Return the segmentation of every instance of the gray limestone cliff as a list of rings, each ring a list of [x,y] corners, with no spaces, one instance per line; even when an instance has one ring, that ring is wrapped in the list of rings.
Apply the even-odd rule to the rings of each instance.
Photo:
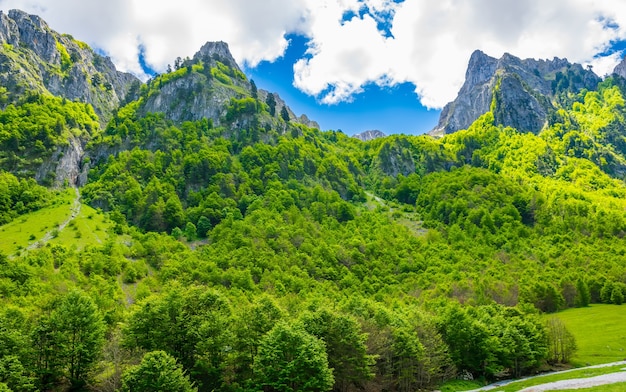
[[[104,124],[124,99],[132,83],[139,83],[138,79],[130,74],[117,71],[109,58],[98,55],[86,44],[76,40],[71,36],[55,32],[40,17],[17,10],[10,10],[7,14],[0,11],[0,84],[8,89],[9,95],[17,97],[28,91],[46,92],[72,100],[82,101],[92,105]]]
[[[584,88],[595,89],[601,79],[589,69],[584,69],[580,64],[571,64],[565,59],[555,58],[551,60],[520,59],[507,53],[500,59],[493,58],[480,51],[475,51],[471,56],[466,73],[465,81],[455,100],[444,107],[438,125],[429,133],[434,136],[441,136],[468,128],[479,116],[493,110],[496,123],[506,126],[510,126],[524,132],[538,133],[546,123],[550,112],[554,109],[551,101],[559,93],[565,91],[577,92]]]

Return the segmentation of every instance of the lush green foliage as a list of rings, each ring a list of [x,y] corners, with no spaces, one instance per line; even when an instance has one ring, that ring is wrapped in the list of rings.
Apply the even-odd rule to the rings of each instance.
[[[287,108],[276,114],[276,98],[270,93],[264,101],[245,89],[245,77],[215,58],[199,61],[177,60],[174,71],[158,76],[136,90],[137,99],[120,108],[101,135],[87,106],[44,96],[30,96],[0,113],[0,152],[7,168],[24,176],[33,155],[17,159],[21,151],[36,151],[42,158],[73,136],[89,142],[89,179],[81,191],[84,202],[107,213],[110,231],[87,245],[58,232],[63,239],[9,258],[0,255],[0,382],[13,389],[80,387],[89,382],[131,390],[148,390],[170,384],[172,390],[351,390],[356,389],[407,391],[431,388],[464,372],[487,379],[531,373],[548,362],[566,362],[572,351],[553,342],[568,331],[549,329],[537,314],[601,302],[621,304],[625,296],[626,208],[623,81],[608,79],[595,91],[572,91],[573,75],[557,77],[558,109],[539,136],[496,125],[492,112],[481,117],[468,129],[437,140],[424,136],[393,136],[364,143],[335,131],[322,132],[290,121]],[[173,123],[164,114],[144,113],[145,101],[183,77],[201,81],[199,95],[218,85],[238,94],[227,102],[218,127],[208,120]],[[47,193],[32,182],[0,174],[0,216],[6,221],[46,206]],[[564,323],[578,340],[575,329]]]
[[[0,171],[0,226],[10,222],[18,216],[33,211],[37,210],[47,205],[50,200],[50,192],[45,188],[39,185],[32,179],[19,179],[9,173]]]
[[[61,98],[34,93],[30,93],[22,98],[18,103],[9,105],[0,112],[0,170],[9,171],[22,177],[34,177],[36,169],[60,147],[69,145],[71,137],[88,139],[99,130],[98,118],[90,105],[71,101]]]
[[[192,386],[180,367],[176,362],[175,358],[162,351],[153,351],[146,354],[139,365],[127,369],[123,376],[122,391],[137,392],[169,391],[176,392],[189,392],[197,390]]]

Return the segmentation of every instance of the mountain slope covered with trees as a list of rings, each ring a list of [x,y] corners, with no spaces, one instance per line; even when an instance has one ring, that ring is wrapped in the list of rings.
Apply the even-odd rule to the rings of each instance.
[[[541,321],[540,314],[602,302],[621,304],[626,294],[626,188],[624,181],[626,159],[625,80],[616,74],[591,89],[576,85],[551,92],[544,128],[532,133],[502,124],[502,84],[495,82],[490,108],[467,128],[441,137],[393,135],[364,142],[335,131],[321,131],[304,117],[297,118],[278,96],[255,88],[220,44],[208,44],[192,59],[176,60],[173,69],[143,84],[129,82],[127,93],[107,119],[88,102],[71,99],[40,88],[8,94],[0,112],[0,224],[16,222],[51,206],[58,187],[77,186],[83,202],[103,214],[111,229],[97,243],[82,247],[76,242],[42,244],[29,250],[16,247],[0,257],[0,390],[156,390],[285,391],[426,390],[463,375],[487,380],[525,375],[568,359],[555,341],[560,336]],[[5,60],[17,57],[4,45]],[[23,236],[38,238],[25,227]]]

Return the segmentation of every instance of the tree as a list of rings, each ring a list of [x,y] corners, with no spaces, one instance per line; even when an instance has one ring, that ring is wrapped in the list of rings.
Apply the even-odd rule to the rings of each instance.
[[[258,90],[256,85],[253,79],[250,80],[251,90],[251,94],[252,98],[257,99],[258,99]]]
[[[269,107],[269,113],[272,117],[275,116],[276,112],[276,101],[274,96],[272,93],[268,93],[266,100],[266,103]]]
[[[23,391],[34,391],[35,389],[33,379],[28,376],[27,373],[19,359],[13,355],[0,357],[0,383],[4,383],[9,389],[6,390]]]
[[[205,238],[206,237],[209,230],[211,230],[212,226],[210,220],[204,215],[199,218],[196,226],[197,228],[197,236],[201,238]]]
[[[168,229],[171,230],[176,227],[181,227],[185,220],[185,216],[183,207],[179,198],[176,193],[171,193],[168,197],[164,207],[163,216]]]
[[[197,238],[197,230],[195,225],[191,222],[187,222],[184,233],[186,237],[187,241],[191,241]]]
[[[305,314],[302,318],[302,324],[307,332],[320,339],[325,343],[329,367],[333,369],[335,380],[335,390],[343,391],[348,389],[351,385],[356,385],[373,377],[372,368],[375,361],[373,356],[367,354],[366,340],[368,335],[362,333],[359,323],[354,319],[348,316],[334,313],[328,310],[324,309],[313,313]]]
[[[579,278],[576,283],[576,294],[575,305],[578,307],[588,307],[591,299],[590,291],[586,281],[582,278]]]
[[[93,367],[101,352],[104,342],[105,327],[102,316],[89,296],[81,291],[71,291],[62,298],[57,306],[50,315],[50,326],[52,327],[51,346],[56,352],[56,356],[64,371],[64,375],[68,378],[73,387],[79,387],[85,385],[89,372]]]
[[[309,334],[300,327],[294,326],[281,322],[274,327],[262,340],[253,367],[256,381],[259,388],[268,391],[286,392],[305,391],[327,391],[332,388],[334,381],[332,371],[329,367],[324,345],[320,340]]]
[[[619,284],[616,284],[613,288],[610,299],[612,304],[621,305],[624,301],[624,296],[622,290],[622,289]]]
[[[614,287],[614,283],[612,281],[608,280],[606,280],[600,292],[600,297],[602,302],[605,303],[612,303],[612,295]]]
[[[560,319],[556,317],[552,317],[547,322],[548,352],[548,362],[553,364],[560,363],[568,363],[577,348],[576,342],[574,337],[565,326]]]
[[[252,367],[255,356],[257,355],[260,342],[264,335],[272,329],[280,319],[284,318],[284,312],[269,295],[264,294],[254,299],[253,303],[246,306],[238,307],[233,322],[234,342],[232,354],[229,357],[230,364],[233,369],[235,379],[247,381],[253,378]]]
[[[136,347],[146,350],[162,350],[176,358],[202,390],[218,390],[222,382],[222,368],[231,342],[227,323],[230,316],[230,309],[227,303],[217,291],[193,286],[189,288],[175,287],[163,295],[148,297],[130,316],[124,332],[125,345],[132,348]]]
[[[281,109],[281,117],[285,122],[289,122],[290,120],[290,116],[288,111],[285,105],[283,105]]]
[[[121,390],[127,392],[156,392],[160,391],[177,392],[187,392],[196,391],[189,379],[183,371],[181,365],[178,364],[174,358],[163,351],[153,351],[145,354],[140,364],[132,367],[125,371],[122,376],[122,386]]]

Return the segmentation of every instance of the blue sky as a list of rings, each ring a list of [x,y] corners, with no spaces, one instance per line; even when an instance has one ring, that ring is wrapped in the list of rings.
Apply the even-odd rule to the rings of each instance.
[[[297,89],[293,84],[294,75],[293,64],[305,54],[307,38],[300,36],[288,36],[290,44],[282,57],[272,62],[264,61],[253,67],[244,67],[244,72],[252,79],[259,88],[278,93],[288,104],[297,115],[306,114],[310,119],[318,122],[323,130],[340,130],[350,135],[368,130],[379,130],[387,134],[403,133],[408,134],[420,134],[430,131],[437,123],[441,111],[436,109],[428,109],[421,105],[419,98],[414,92],[415,86],[410,83],[404,83],[389,87],[380,87],[374,84],[365,85],[363,92],[353,96],[351,101],[332,104],[322,104],[316,97],[308,95]]]
[[[374,128],[387,133],[422,133],[434,128],[442,107],[454,99],[463,82],[468,60],[476,48],[497,59],[507,52],[521,58],[551,59],[557,57],[592,67],[601,76],[611,72],[626,50],[626,2],[611,0],[451,0],[439,1],[401,0],[107,0],[0,0],[0,11],[16,8],[41,16],[56,31],[69,34],[110,56],[117,68],[147,79],[145,67],[162,72],[178,57],[191,57],[206,41],[224,41],[228,43],[234,58],[259,87],[279,94],[297,114],[305,114],[320,123],[322,129],[340,129],[349,135]]]

